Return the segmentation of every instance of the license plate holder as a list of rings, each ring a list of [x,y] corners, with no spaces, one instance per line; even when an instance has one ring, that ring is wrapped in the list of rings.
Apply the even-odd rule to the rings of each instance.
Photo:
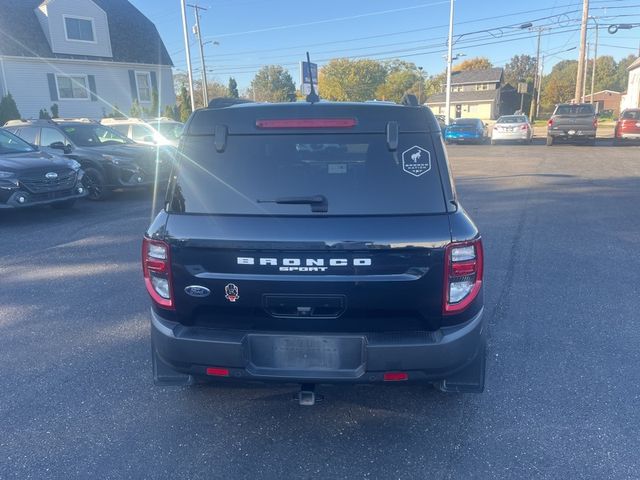
[[[365,339],[361,336],[299,335],[253,334],[248,335],[247,349],[249,360],[248,370],[255,375],[265,375],[283,377],[310,378],[356,378],[364,372],[365,358]]]

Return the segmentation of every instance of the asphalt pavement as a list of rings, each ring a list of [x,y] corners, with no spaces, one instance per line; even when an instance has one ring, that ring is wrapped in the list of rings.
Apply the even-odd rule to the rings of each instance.
[[[141,278],[139,256],[141,236],[152,216],[148,192],[121,193],[105,203],[80,202],[71,212],[45,208],[0,214],[0,479],[152,478],[157,479],[278,478],[465,479],[576,478],[638,479],[640,465],[640,147],[611,148],[603,142],[597,146],[448,146],[460,198],[483,232],[486,255],[486,301],[489,332],[487,388],[483,395],[446,395],[427,386],[319,387],[325,399],[314,407],[302,407],[292,400],[295,387],[239,386],[153,387],[151,375],[148,300]]]

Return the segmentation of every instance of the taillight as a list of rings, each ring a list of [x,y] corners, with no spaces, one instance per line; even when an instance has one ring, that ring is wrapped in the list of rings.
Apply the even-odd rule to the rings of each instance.
[[[162,241],[144,238],[142,249],[142,264],[145,283],[148,292],[155,303],[160,306],[167,309],[174,309],[172,289],[170,254],[170,248],[168,244]]]
[[[468,242],[452,243],[446,248],[445,261],[443,311],[444,315],[460,313],[465,310],[477,296],[481,288],[483,279],[483,252],[481,239]]]
[[[529,126],[526,124],[525,124],[521,126],[521,130],[529,130]]]
[[[548,127],[552,127],[554,123],[554,120],[553,119],[549,119],[547,125]]]

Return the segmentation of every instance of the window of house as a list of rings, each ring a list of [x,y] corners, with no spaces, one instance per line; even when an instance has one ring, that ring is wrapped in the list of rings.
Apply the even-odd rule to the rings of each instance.
[[[150,74],[147,72],[136,72],[136,80],[138,92],[138,98],[140,102],[151,102],[151,85]]]
[[[87,87],[87,78],[84,76],[57,76],[58,95],[60,99],[88,99],[89,95]]]
[[[93,23],[92,19],[77,17],[70,17],[64,16],[65,24],[66,40],[93,42],[95,41]]]

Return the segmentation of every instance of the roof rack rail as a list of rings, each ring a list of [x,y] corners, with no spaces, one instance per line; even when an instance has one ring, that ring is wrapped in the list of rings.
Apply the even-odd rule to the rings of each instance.
[[[59,118],[51,119],[52,122],[69,122],[88,123],[99,123],[99,121],[97,120],[83,117],[81,118]]]
[[[208,108],[213,108],[217,109],[222,108],[226,108],[234,105],[250,103],[254,103],[253,101],[245,99],[240,98],[224,97],[218,97],[211,100],[208,105]]]

